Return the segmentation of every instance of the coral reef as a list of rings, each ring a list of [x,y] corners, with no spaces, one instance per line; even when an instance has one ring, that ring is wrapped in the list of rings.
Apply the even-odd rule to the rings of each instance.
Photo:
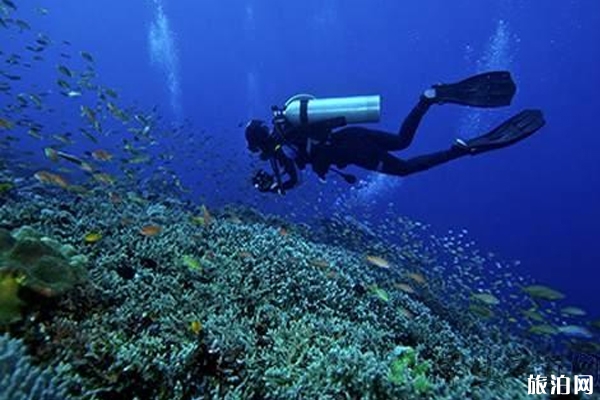
[[[66,386],[72,398],[91,399],[136,398],[177,399],[225,398],[254,399],[424,398],[447,399],[527,398],[525,379],[534,368],[546,365],[548,353],[537,351],[531,341],[462,308],[464,304],[442,297],[444,284],[432,266],[427,282],[413,271],[440,259],[432,250],[415,247],[412,253],[407,250],[414,233],[406,232],[407,245],[394,249],[383,243],[363,244],[359,252],[348,246],[356,237],[339,235],[335,244],[312,240],[308,226],[281,226],[285,221],[235,207],[210,215],[207,209],[194,209],[175,202],[138,200],[116,204],[102,201],[99,192],[76,198],[53,197],[24,202],[9,200],[0,210],[0,218],[6,226],[16,226],[23,217],[31,227],[11,234],[1,230],[3,254],[21,255],[23,246],[50,257],[57,257],[57,243],[67,246],[70,255],[84,252],[90,258],[88,284],[76,287],[66,296],[59,297],[52,313],[37,313],[13,326],[12,332],[23,338],[36,360],[49,366],[70,365]],[[389,259],[391,268],[378,268],[365,261],[365,251],[375,251]],[[160,223],[160,235],[141,235],[139,227]],[[415,290],[393,283],[413,272]],[[89,244],[84,239],[88,232],[99,232],[102,238]],[[49,278],[36,272],[33,289]],[[193,222],[198,214],[210,224]],[[66,257],[59,265],[62,269],[70,267]],[[67,288],[59,285],[53,287],[57,293]],[[50,243],[43,237],[54,237],[58,242]],[[378,242],[371,234],[368,242]]]
[[[13,323],[21,318],[21,307],[28,303],[22,297],[29,292],[50,298],[64,293],[85,280],[87,258],[82,255],[77,255],[72,245],[62,245],[57,241],[42,236],[30,226],[24,226],[12,232],[0,227],[0,287],[2,291],[0,295],[0,325]]]
[[[29,356],[27,356],[25,347],[22,341],[10,338],[7,334],[0,335],[0,398],[14,400],[64,400],[67,396],[63,382],[61,382],[56,372],[51,369],[42,369],[32,364]]]

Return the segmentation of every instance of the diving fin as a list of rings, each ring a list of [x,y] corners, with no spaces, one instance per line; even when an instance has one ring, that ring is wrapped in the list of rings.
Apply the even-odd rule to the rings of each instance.
[[[450,103],[476,107],[487,108],[506,106],[510,104],[516,92],[516,86],[509,71],[492,71],[473,76],[456,83],[450,84],[440,84],[431,86],[435,92],[434,101],[441,104]]]
[[[545,120],[541,110],[534,109],[530,110],[525,110],[507,120],[491,131],[481,136],[466,140],[457,139],[455,146],[466,150],[471,154],[477,154],[492,150],[509,146],[528,137],[540,129],[545,125]]]

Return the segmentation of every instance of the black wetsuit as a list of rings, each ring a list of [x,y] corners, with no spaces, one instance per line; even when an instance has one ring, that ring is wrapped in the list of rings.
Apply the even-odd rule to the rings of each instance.
[[[406,149],[412,142],[422,118],[434,102],[422,96],[418,103],[405,119],[397,134],[360,127],[347,127],[337,130],[332,130],[345,124],[341,121],[328,121],[299,128],[288,126],[280,130],[279,137],[283,136],[272,160],[276,160],[274,166],[275,174],[280,176],[279,180],[284,191],[294,187],[298,181],[298,174],[296,167],[303,170],[307,164],[311,164],[313,170],[320,178],[324,178],[332,165],[342,169],[349,165],[354,165],[370,170],[397,176],[404,176],[425,170],[468,154],[470,153],[457,145],[445,150],[404,160],[394,156],[390,152]],[[283,175],[287,175],[287,179],[283,181]]]

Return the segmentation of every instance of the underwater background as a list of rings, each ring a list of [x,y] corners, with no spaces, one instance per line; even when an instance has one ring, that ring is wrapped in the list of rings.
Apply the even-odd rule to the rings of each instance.
[[[600,211],[596,204],[600,164],[594,151],[600,142],[593,87],[599,87],[597,69],[600,52],[590,41],[598,34],[598,5],[593,2],[550,1],[541,5],[507,1],[453,2],[432,1],[411,5],[383,2],[368,8],[363,1],[308,1],[297,4],[257,2],[200,3],[135,1],[107,3],[61,2],[60,11],[41,21],[54,37],[68,38],[80,47],[98,55],[98,74],[125,96],[150,107],[158,103],[169,118],[187,118],[215,137],[217,150],[233,168],[219,190],[227,200],[248,196],[234,189],[247,188],[251,171],[243,152],[245,144],[238,124],[252,117],[270,119],[270,105],[279,105],[296,92],[310,92],[322,97],[376,93],[383,96],[381,128],[395,131],[422,91],[433,83],[457,80],[481,70],[504,69],[512,70],[520,90],[511,109],[484,113],[445,106],[429,113],[408,156],[443,147],[459,135],[476,136],[522,108],[543,108],[549,123],[542,133],[518,146],[474,159],[462,160],[407,179],[381,178],[381,192],[368,199],[379,206],[394,202],[394,211],[422,220],[441,229],[466,227],[483,246],[524,261],[528,271],[566,289],[581,304],[594,304],[596,266],[600,263],[600,254],[595,243],[600,236]],[[181,177],[186,181],[207,180],[206,171]],[[263,195],[256,201],[268,210],[273,200]],[[187,164],[211,156],[192,152]],[[331,198],[323,198],[326,207],[335,201]],[[300,199],[292,198],[287,204],[297,204]]]
[[[45,382],[58,375],[60,382],[52,385],[82,398],[224,398],[313,398],[317,392],[325,398],[421,398],[516,398],[527,394],[526,386],[508,383],[507,375],[526,383],[535,366],[552,365],[584,353],[598,369],[599,300],[600,178],[600,124],[597,120],[600,54],[600,3],[589,1],[417,1],[307,0],[302,2],[146,0],[87,2],[70,0],[18,1],[0,0],[0,99],[1,229],[0,283],[1,350],[18,360],[2,371],[28,370],[26,375]],[[398,155],[408,157],[448,147],[456,137],[477,137],[524,108],[542,108],[548,123],[539,133],[515,146],[477,157],[465,158],[407,178],[388,177],[350,168],[361,180],[353,188],[331,173],[324,185],[307,169],[301,186],[282,197],[256,193],[249,178],[262,164],[247,152],[242,128],[250,117],[271,120],[270,108],[301,92],[323,97],[381,94],[383,115],[377,127],[394,133],[423,90],[435,83],[456,81],[476,73],[496,69],[511,70],[519,89],[511,107],[485,111],[448,105],[428,112],[412,147]],[[68,270],[69,282],[56,285],[38,275],[46,264],[15,259],[24,240],[43,255],[87,272]],[[260,335],[280,325],[290,330],[257,347],[272,348],[272,359],[242,358],[240,348],[252,347],[233,329],[247,330],[240,308]],[[455,375],[470,381],[451,385],[450,360],[472,342],[471,356],[492,346],[485,340],[495,340],[494,362],[487,370],[468,359]],[[291,337],[309,337],[332,319],[339,319],[338,328],[324,328],[323,338],[349,333],[335,357],[323,349],[333,346],[315,339],[315,349],[286,354],[281,348],[309,346]],[[343,379],[315,371],[327,364],[351,366]],[[424,338],[421,332],[447,329],[452,340]],[[240,306],[226,294],[270,299]],[[281,359],[315,375],[282,372]],[[466,338],[483,328],[491,331],[480,343]],[[530,359],[505,370],[524,348]],[[370,347],[384,349],[364,358],[356,354]],[[303,365],[322,349],[325,358]],[[310,324],[293,314],[318,316]],[[125,381],[133,379],[145,382],[137,388]],[[160,359],[149,372],[143,364]],[[494,380],[507,385],[495,393]],[[153,388],[157,376],[168,376]]]
[[[100,4],[60,3],[60,12],[39,22],[55,36],[68,39],[99,56],[97,70],[106,83],[120,89],[125,96],[148,106],[160,104],[166,116],[192,120],[197,128],[213,135],[233,172],[219,190],[227,200],[248,196],[232,189],[246,188],[251,171],[244,155],[243,131],[237,125],[252,117],[270,119],[270,105],[279,105],[296,92],[310,92],[322,97],[374,93],[383,95],[381,127],[394,133],[423,90],[433,83],[457,80],[481,70],[511,69],[520,90],[511,109],[486,112],[447,107],[434,110],[426,118],[413,147],[406,152],[407,156],[446,146],[458,135],[476,136],[523,108],[543,108],[549,122],[543,133],[512,148],[478,158],[458,161],[408,179],[384,178],[372,197],[373,208],[393,202],[395,211],[431,223],[440,230],[465,226],[483,246],[525,261],[527,271],[560,285],[582,304],[595,304],[595,266],[600,263],[600,253],[594,244],[600,236],[600,211],[596,204],[600,164],[593,149],[599,146],[593,89],[599,85],[597,69],[600,50],[589,42],[598,34],[598,5],[592,2],[547,2],[541,5],[507,1],[456,2],[451,5],[434,1],[411,5],[382,2],[371,8],[361,1],[307,1],[297,5],[250,2],[206,3],[131,1],[125,4],[107,1]],[[183,177],[187,181],[208,180],[200,171]],[[208,154],[192,153],[186,163],[208,158]],[[262,195],[257,202],[268,209],[271,199]],[[326,206],[335,202],[329,198],[323,200]],[[299,199],[290,199],[288,204],[297,204]]]

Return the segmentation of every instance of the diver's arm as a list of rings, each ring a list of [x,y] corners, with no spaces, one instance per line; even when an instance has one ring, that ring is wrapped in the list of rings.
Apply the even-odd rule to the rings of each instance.
[[[281,194],[285,194],[285,191],[294,187],[298,182],[298,173],[294,161],[281,153],[270,159],[270,163],[273,173],[272,175],[263,170],[259,170],[254,176],[252,180],[254,187],[261,192],[268,192]],[[283,179],[283,175],[288,175],[288,179],[284,181]],[[283,171],[279,168],[282,167]]]
[[[271,188],[272,191],[276,191],[280,188],[282,187],[282,179],[277,158],[278,157],[274,157],[270,159],[270,163],[274,174],[275,179]]]
[[[282,165],[284,169],[284,173],[288,175],[289,179],[282,183],[281,184],[281,188],[285,191],[290,189],[294,187],[298,182],[298,172],[295,165],[294,160],[290,159],[286,157],[284,159],[282,156]]]
[[[274,179],[267,191],[275,193],[284,194],[288,190],[293,188],[298,182],[298,173],[294,161],[286,156],[282,153],[278,153],[271,161],[274,174]],[[283,175],[287,175],[288,179],[284,181],[283,179]],[[283,169],[283,171],[280,170],[280,165]]]

